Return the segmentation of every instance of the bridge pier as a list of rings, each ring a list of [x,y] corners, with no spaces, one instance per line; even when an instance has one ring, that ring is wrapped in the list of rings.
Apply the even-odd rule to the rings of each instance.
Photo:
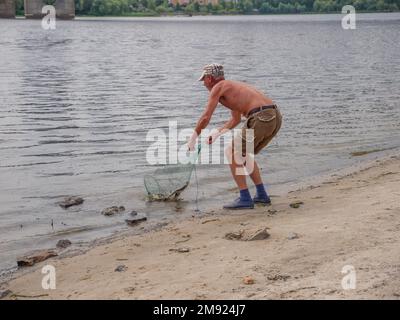
[[[0,18],[15,18],[15,0],[0,0]]]
[[[45,15],[43,14],[42,13],[42,8],[44,5],[43,1],[41,0],[24,0],[24,4],[25,18],[30,19],[40,19]]]
[[[60,19],[74,19],[75,15],[75,5],[74,0],[56,0],[54,6],[56,10],[56,17]],[[42,0],[24,0],[25,17],[29,19],[41,19],[46,14],[42,14],[42,9],[45,4]],[[15,18],[15,0],[0,0],[0,18]]]
[[[56,9],[56,17],[60,19],[65,19],[69,20],[75,18],[75,1],[73,0],[56,0],[55,5],[54,5]]]
[[[57,0],[54,4],[56,11],[56,18],[61,19],[74,19],[75,15],[75,4],[74,0]],[[24,0],[25,12],[25,17],[34,19],[41,18],[46,15],[42,13],[42,7],[46,4],[41,0]]]

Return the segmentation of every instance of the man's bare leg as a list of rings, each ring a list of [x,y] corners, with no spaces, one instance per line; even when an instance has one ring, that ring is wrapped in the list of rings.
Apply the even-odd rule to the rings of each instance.
[[[243,160],[239,162],[238,157],[233,155],[232,148],[231,146],[224,151],[229,161],[229,164],[232,176],[238,187],[240,191],[240,197],[230,204],[224,206],[225,209],[249,209],[254,208],[254,204],[250,194],[247,186],[245,170],[243,165],[244,159],[240,159]]]
[[[256,187],[257,193],[253,200],[256,203],[266,204],[270,204],[272,202],[271,201],[266,191],[261,177],[259,168],[256,162],[253,157],[252,162],[253,160],[252,167],[253,165],[252,170],[247,170],[250,172],[250,176]]]
[[[237,174],[244,171],[244,167],[242,164],[238,164],[235,160],[233,156],[229,164],[232,176],[237,185],[239,189],[239,190],[248,189],[246,179],[246,175],[242,174]]]
[[[263,184],[262,179],[261,177],[259,168],[255,160],[253,160],[253,167],[254,165],[252,172],[250,173],[250,177],[255,185]]]

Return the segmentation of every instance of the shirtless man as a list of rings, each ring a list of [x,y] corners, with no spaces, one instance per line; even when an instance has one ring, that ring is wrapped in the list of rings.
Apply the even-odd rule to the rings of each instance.
[[[256,154],[269,143],[279,130],[281,126],[282,117],[277,107],[272,100],[256,89],[244,83],[235,81],[225,80],[223,66],[219,64],[211,64],[204,67],[203,72],[199,80],[204,82],[205,87],[210,91],[208,102],[205,110],[198,121],[193,134],[188,143],[189,150],[194,150],[197,138],[203,129],[207,127],[214,112],[219,102],[220,103],[231,110],[231,118],[224,125],[208,138],[208,144],[213,143],[218,137],[231,129],[235,128],[241,121],[242,116],[247,118],[240,135],[236,136],[232,141],[232,145],[225,150],[225,154],[230,161],[230,167],[232,175],[240,191],[240,197],[230,204],[224,206],[225,209],[250,209],[254,208],[254,203],[260,203],[266,205],[270,205],[271,201],[266,191],[260,175],[259,167],[256,162],[252,159],[252,167],[249,174],[256,187],[257,192],[254,198],[251,197],[246,182],[246,175],[238,174],[240,168],[246,165],[253,153]],[[254,143],[254,150],[246,150],[246,134]],[[246,129],[253,129],[254,137],[251,136]],[[237,156],[242,157],[242,161],[239,161]]]

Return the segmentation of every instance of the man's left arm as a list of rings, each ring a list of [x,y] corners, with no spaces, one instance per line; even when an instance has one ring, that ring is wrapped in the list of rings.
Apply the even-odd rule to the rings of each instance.
[[[241,121],[241,112],[231,110],[231,119],[228,120],[224,125],[224,126],[216,130],[213,134],[209,136],[208,140],[208,144],[210,144],[216,141],[218,137],[229,131],[237,126]]]

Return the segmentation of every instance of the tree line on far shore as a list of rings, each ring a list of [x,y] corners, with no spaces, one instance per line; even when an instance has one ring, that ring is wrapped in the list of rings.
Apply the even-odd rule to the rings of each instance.
[[[196,2],[192,1],[187,5],[172,5],[166,0],[75,0],[76,14],[81,15],[103,16],[107,15],[120,16],[146,16],[176,14],[267,14],[294,13],[320,13],[341,12],[343,5],[353,5],[357,11],[369,12],[384,11],[399,11],[400,7],[400,0],[237,0],[230,1],[222,0],[216,5],[200,5]],[[24,0],[17,0],[17,14],[23,15],[23,4]],[[48,4],[53,4],[56,0],[45,0],[44,2]]]

